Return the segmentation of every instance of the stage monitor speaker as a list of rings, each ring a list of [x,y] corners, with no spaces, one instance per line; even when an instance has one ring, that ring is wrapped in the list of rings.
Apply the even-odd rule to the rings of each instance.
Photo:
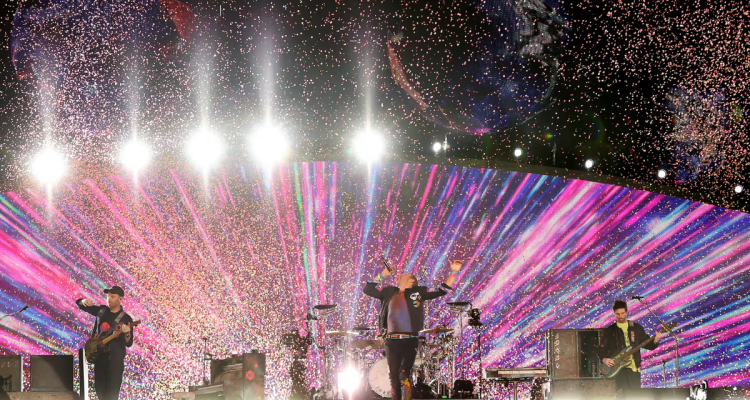
[[[23,367],[22,360],[20,355],[2,355],[0,358],[0,393],[7,392],[20,392],[23,388]]]
[[[265,398],[265,387],[266,359],[265,354],[257,352],[253,352],[243,354],[243,375],[244,381],[243,400],[259,400]]]
[[[547,331],[546,338],[546,354],[549,377],[553,379],[578,379],[599,378],[599,372],[600,360],[596,354],[604,329],[552,329]]]
[[[73,391],[74,369],[74,360],[72,355],[32,355],[31,360],[30,377],[31,391],[51,392],[62,391]]]

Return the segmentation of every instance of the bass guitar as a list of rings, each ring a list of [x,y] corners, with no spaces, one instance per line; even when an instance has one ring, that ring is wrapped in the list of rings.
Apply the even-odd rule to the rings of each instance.
[[[104,333],[93,336],[87,340],[84,347],[86,359],[90,364],[95,364],[103,351],[106,344],[118,337],[122,332],[122,330],[116,330],[113,334],[105,338],[103,338]],[[131,329],[139,325],[142,321],[138,320],[127,324]]]
[[[630,364],[632,355],[641,349],[641,348],[650,343],[656,338],[652,335],[649,339],[634,347],[632,344],[621,351],[614,357],[610,357],[614,362],[614,366],[611,367],[603,363],[600,365],[600,375],[610,379],[616,376],[622,369]],[[676,322],[668,325],[670,331],[677,326]],[[660,333],[667,333],[667,328],[661,328]]]

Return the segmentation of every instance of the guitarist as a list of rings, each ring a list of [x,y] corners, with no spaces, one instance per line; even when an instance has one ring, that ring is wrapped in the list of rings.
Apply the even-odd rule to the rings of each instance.
[[[636,346],[650,339],[640,324],[627,319],[627,302],[620,300],[615,300],[613,308],[616,319],[615,323],[607,327],[602,337],[601,345],[597,352],[603,363],[611,367],[615,366],[614,360],[608,357],[614,357],[622,350],[631,345]],[[614,377],[617,391],[625,391],[641,388],[641,376],[640,372],[641,362],[640,349],[630,357],[630,362]],[[656,349],[663,335],[657,330],[653,342],[646,344],[643,348],[650,350]]]
[[[76,303],[80,309],[96,317],[96,321],[92,334],[104,334],[102,338],[114,334],[115,330],[121,330],[123,334],[106,344],[103,352],[94,366],[94,381],[97,398],[101,400],[118,400],[124,369],[124,361],[126,353],[126,348],[132,346],[135,334],[127,324],[134,321],[123,309],[121,303],[125,293],[120,286],[114,286],[103,291],[108,295],[107,301],[108,305],[96,305],[89,299],[78,299]]]

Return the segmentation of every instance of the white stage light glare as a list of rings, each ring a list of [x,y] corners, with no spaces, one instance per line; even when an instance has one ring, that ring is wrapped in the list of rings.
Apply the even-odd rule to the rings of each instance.
[[[440,152],[440,151],[442,148],[442,144],[439,142],[434,142],[432,146],[433,151],[436,153]]]
[[[517,159],[519,157],[523,154],[523,150],[520,148],[516,148],[514,151],[514,155]]]
[[[195,165],[203,170],[207,170],[218,165],[224,153],[225,147],[223,142],[219,136],[208,129],[203,128],[188,139],[186,150],[188,156]]]
[[[141,141],[136,138],[134,138],[123,146],[119,153],[119,160],[123,166],[133,173],[137,173],[143,170],[150,163],[152,156],[152,152],[148,145],[142,141]]]
[[[67,162],[63,154],[49,147],[47,147],[35,155],[31,163],[31,172],[38,181],[45,185],[52,185],[60,181],[67,171]]]
[[[338,374],[338,383],[339,389],[351,394],[356,391],[360,384],[362,377],[357,370],[350,366],[343,371]]]
[[[666,170],[663,169],[659,169],[657,173],[657,177],[660,179],[662,179],[666,178],[667,173]]]
[[[736,185],[734,189],[735,193],[739,194],[743,192],[744,191],[744,187],[741,185]]]
[[[591,159],[587,159],[585,162],[585,166],[587,169],[591,169],[593,167],[594,163],[595,162]]]
[[[262,124],[257,126],[253,129],[249,138],[250,151],[256,160],[262,164],[267,165],[271,165],[283,161],[289,153],[290,145],[285,133],[279,126],[271,124]]]
[[[366,130],[359,133],[354,139],[354,151],[358,158],[368,163],[376,161],[381,158],[385,150],[385,145],[383,136],[371,130]]]

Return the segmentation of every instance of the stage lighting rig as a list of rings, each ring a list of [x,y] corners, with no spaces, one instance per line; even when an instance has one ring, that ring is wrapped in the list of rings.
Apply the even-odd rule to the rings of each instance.
[[[260,163],[266,166],[270,166],[283,161],[289,153],[290,145],[285,133],[280,126],[269,123],[264,123],[254,127],[249,137],[248,142],[253,157]]]
[[[152,156],[152,152],[148,145],[142,141],[138,140],[137,138],[133,138],[132,140],[125,144],[119,153],[119,160],[122,165],[130,171],[135,174],[141,171],[150,163]]]
[[[355,136],[353,140],[353,150],[359,159],[368,163],[375,162],[381,158],[385,150],[385,141],[382,135],[370,129],[363,130]]]
[[[40,151],[33,159],[30,166],[31,172],[38,181],[45,185],[53,185],[61,180],[67,170],[67,162],[63,154],[50,147],[47,147]]]
[[[194,164],[205,172],[214,167],[216,167],[223,156],[225,148],[224,143],[218,135],[206,127],[202,127],[188,140],[186,150],[188,156]]]

